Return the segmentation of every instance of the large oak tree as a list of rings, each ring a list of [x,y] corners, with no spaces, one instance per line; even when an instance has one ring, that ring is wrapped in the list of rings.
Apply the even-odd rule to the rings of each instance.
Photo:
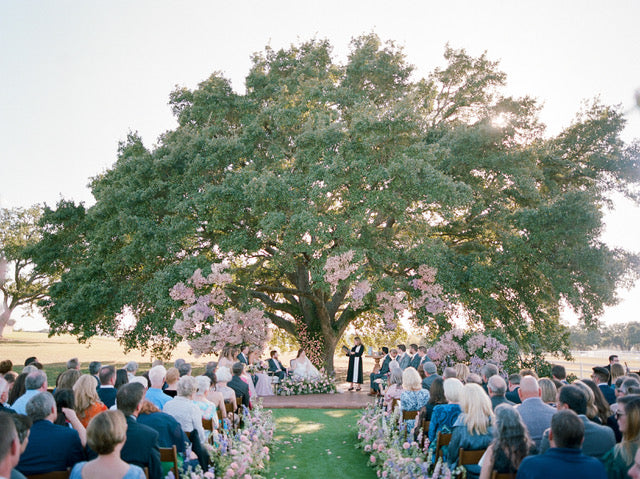
[[[616,303],[616,288],[635,277],[638,258],[624,251],[610,248],[599,240],[608,193],[617,190],[629,195],[638,184],[638,145],[625,146],[618,136],[625,122],[619,110],[596,103],[581,113],[572,125],[555,137],[545,137],[534,99],[502,97],[499,90],[507,80],[495,62],[446,47],[446,68],[435,69],[427,78],[416,78],[401,49],[370,34],[355,39],[345,65],[334,61],[327,41],[312,41],[280,51],[269,49],[254,56],[244,94],[236,93],[222,74],[215,73],[195,90],[177,89],[169,98],[179,126],[163,135],[151,150],[133,133],[122,143],[114,167],[91,181],[96,204],[89,208],[64,201],[44,215],[45,236],[33,254],[42,271],[63,273],[43,305],[53,333],[69,331],[84,340],[97,333],[115,333],[120,313],[127,309],[135,315],[136,325],[122,337],[127,345],[169,350],[177,338],[172,328],[178,304],[167,295],[170,287],[213,262],[228,261],[234,281],[227,289],[234,304],[244,310],[259,303],[274,324],[297,336],[302,329],[321,342],[329,369],[338,340],[354,318],[377,311],[376,292],[399,290],[415,295],[408,282],[422,263],[437,269],[437,279],[452,307],[445,314],[433,315],[421,310],[412,311],[418,322],[430,324],[433,337],[449,327],[455,315],[465,317],[471,325],[500,330],[526,351],[560,351],[566,347],[567,332],[559,323],[560,304],[567,303],[587,324],[595,321],[605,305]],[[357,269],[333,290],[324,277],[327,259],[352,250]],[[351,306],[349,296],[353,284],[366,278],[373,287],[362,305]]]

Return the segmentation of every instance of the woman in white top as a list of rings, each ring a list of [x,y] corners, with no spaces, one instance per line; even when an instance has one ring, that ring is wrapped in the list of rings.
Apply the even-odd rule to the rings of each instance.
[[[202,422],[202,412],[193,400],[197,387],[196,379],[191,376],[184,376],[178,381],[177,388],[177,396],[164,405],[163,411],[176,419],[186,433],[190,433],[196,429],[200,442],[205,441],[205,434]]]
[[[294,362],[293,376],[305,379],[317,379],[321,377],[321,375],[317,368],[314,366],[306,356],[306,354],[303,349],[299,349],[298,354]]]

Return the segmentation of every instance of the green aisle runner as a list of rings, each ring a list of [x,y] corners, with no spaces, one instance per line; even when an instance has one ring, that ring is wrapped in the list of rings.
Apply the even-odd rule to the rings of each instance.
[[[306,479],[325,478],[374,479],[376,475],[373,469],[366,465],[367,458],[360,449],[355,448],[357,440],[357,421],[362,413],[358,410],[296,409],[273,409],[276,425],[275,440],[272,448],[270,466],[266,477],[277,479],[289,479],[302,478]]]

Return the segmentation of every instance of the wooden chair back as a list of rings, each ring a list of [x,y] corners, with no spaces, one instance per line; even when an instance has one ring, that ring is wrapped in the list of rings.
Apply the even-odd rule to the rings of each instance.
[[[491,479],[515,479],[516,477],[516,473],[499,473],[498,471],[494,470],[493,469]]]
[[[459,456],[458,465],[470,465],[474,464],[477,465],[480,460],[485,453],[486,449],[476,450],[466,450],[460,447],[459,452]]]
[[[436,451],[435,456],[436,460],[443,457],[443,452],[442,447],[447,445],[450,443],[452,435],[451,433],[446,433],[438,432],[436,443]]]
[[[222,422],[224,418],[224,414],[220,408],[217,408],[217,415],[219,422]],[[226,409],[226,404],[225,407]]]
[[[213,423],[212,418],[207,419],[203,418],[202,417],[202,421],[203,429],[206,430],[210,431],[212,432],[214,428],[213,427]]]
[[[395,411],[395,410],[399,403],[399,400],[396,398],[392,398],[391,407],[391,411]]]
[[[165,448],[161,447],[159,448],[160,452],[160,458],[161,462],[173,462],[172,470],[175,478],[179,478],[180,476],[178,462],[177,448],[174,444],[171,448]]]
[[[236,396],[236,398],[237,410],[238,414],[242,414],[243,410],[242,396]]]
[[[404,421],[409,420],[415,420],[417,416],[419,411],[404,411],[403,409],[402,413],[402,417]]]
[[[47,473],[28,475],[26,479],[68,479],[70,476],[70,470],[66,470],[62,471],[52,471]]]
[[[430,421],[424,420],[423,420],[420,427],[421,427],[422,431],[422,437],[420,443],[421,448],[424,448],[425,442],[428,437],[428,433],[430,424]]]

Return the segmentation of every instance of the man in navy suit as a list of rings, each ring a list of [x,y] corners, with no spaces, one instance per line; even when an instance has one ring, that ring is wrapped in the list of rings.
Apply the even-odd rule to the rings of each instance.
[[[122,385],[117,392],[117,408],[126,416],[127,426],[126,440],[120,455],[122,460],[130,464],[134,464],[142,468],[148,467],[150,479],[162,479],[162,473],[158,440],[159,436],[154,429],[137,422],[137,418],[142,406],[145,390],[144,386],[137,382]]]
[[[249,388],[248,384],[243,381],[240,377],[244,370],[244,364],[240,362],[235,362],[232,367],[232,372],[233,376],[231,380],[227,384],[227,386],[234,390],[237,397],[241,397],[241,402],[245,407],[251,408]]]
[[[381,393],[380,384],[375,380],[381,379],[387,376],[390,371],[389,365],[392,359],[389,353],[389,349],[386,347],[382,347],[382,351],[385,353],[380,370],[376,373],[370,373],[370,386],[372,390],[370,394],[375,395]]]
[[[114,386],[116,378],[116,371],[114,366],[109,365],[101,368],[99,374],[100,386],[97,391],[101,401],[110,409],[115,404],[117,391]]]
[[[74,466],[78,462],[85,459],[84,451],[77,431],[68,427],[53,424],[57,417],[57,410],[55,400],[49,392],[40,392],[31,398],[26,405],[26,412],[33,422],[30,432],[28,444],[21,456],[16,469],[24,475],[42,474],[54,471],[63,471]]]
[[[417,369],[420,364],[420,357],[418,354],[418,346],[415,344],[411,344],[409,347],[409,354],[411,357],[411,359],[408,367],[412,367],[417,370]]]
[[[287,374],[287,370],[278,359],[278,351],[274,350],[270,352],[270,358],[268,361],[268,370],[271,372],[282,381]]]
[[[246,365],[248,365],[248,355],[249,347],[247,346],[242,346],[239,354],[238,354],[236,359],[240,362]]]
[[[21,445],[19,438],[13,419],[9,413],[0,413],[0,477],[7,478],[12,477],[12,470],[18,463],[20,457]]]
[[[614,389],[609,385],[609,372],[606,368],[597,366],[592,368],[593,369],[593,373],[591,377],[594,382],[597,384],[610,406],[616,402],[616,398]]]

